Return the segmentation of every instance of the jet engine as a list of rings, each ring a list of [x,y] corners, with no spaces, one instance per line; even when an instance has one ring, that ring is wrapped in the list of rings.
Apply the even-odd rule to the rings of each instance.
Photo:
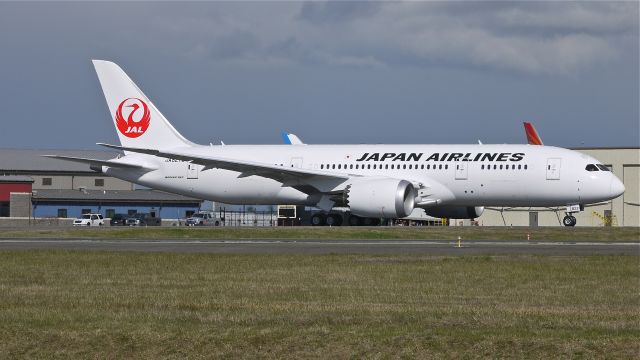
[[[433,207],[425,208],[425,213],[430,216],[438,218],[461,219],[471,219],[480,217],[484,210],[484,207],[460,206],[439,206]]]
[[[355,182],[346,187],[343,194],[343,201],[350,209],[351,213],[363,217],[392,218],[400,218],[408,216],[413,210],[415,205],[416,190],[412,184],[406,180],[390,179],[385,178],[381,179],[374,179]]]

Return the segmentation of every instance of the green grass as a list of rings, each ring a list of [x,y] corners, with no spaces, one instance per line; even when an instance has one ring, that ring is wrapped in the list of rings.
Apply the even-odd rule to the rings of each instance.
[[[341,255],[306,256],[300,255],[229,255],[199,254],[20,251],[0,253],[0,358],[239,358],[505,358],[635,358],[640,350],[639,256],[552,257],[548,256],[468,257]]]
[[[521,227],[376,227],[369,228],[353,227],[289,227],[267,228],[242,228],[224,227],[216,228],[158,227],[139,228],[123,227],[113,228],[62,228],[46,229],[38,228],[0,231],[0,238],[32,237],[45,238],[108,238],[112,239],[125,238],[154,239],[410,239],[455,240],[459,236],[466,240],[526,240],[529,233],[532,240],[584,241],[586,240],[609,241],[640,241],[640,227],[584,228],[544,227],[535,228]]]

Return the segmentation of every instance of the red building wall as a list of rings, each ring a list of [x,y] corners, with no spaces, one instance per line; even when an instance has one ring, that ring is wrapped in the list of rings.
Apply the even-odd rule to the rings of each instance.
[[[0,202],[8,202],[10,199],[10,192],[21,192],[32,193],[32,183],[0,183]]]

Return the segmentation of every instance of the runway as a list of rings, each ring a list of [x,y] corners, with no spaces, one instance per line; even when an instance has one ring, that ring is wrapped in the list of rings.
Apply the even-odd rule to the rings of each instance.
[[[179,240],[102,239],[20,239],[0,239],[0,251],[45,249],[98,251],[170,252],[193,253],[248,254],[400,254],[463,255],[561,255],[640,255],[640,242],[577,242],[538,241],[534,242],[520,241],[462,241],[459,247],[457,241],[387,240]]]

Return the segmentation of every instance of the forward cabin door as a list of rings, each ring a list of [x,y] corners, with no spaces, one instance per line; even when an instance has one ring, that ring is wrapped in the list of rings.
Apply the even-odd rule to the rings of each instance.
[[[187,179],[198,179],[198,175],[199,171],[198,165],[194,164],[188,163],[187,174]]]
[[[559,180],[560,178],[561,160],[560,158],[549,158],[547,161],[546,175],[546,179],[549,180]]]
[[[458,180],[466,180],[468,176],[468,167],[466,162],[457,162],[455,166],[455,179]]]

